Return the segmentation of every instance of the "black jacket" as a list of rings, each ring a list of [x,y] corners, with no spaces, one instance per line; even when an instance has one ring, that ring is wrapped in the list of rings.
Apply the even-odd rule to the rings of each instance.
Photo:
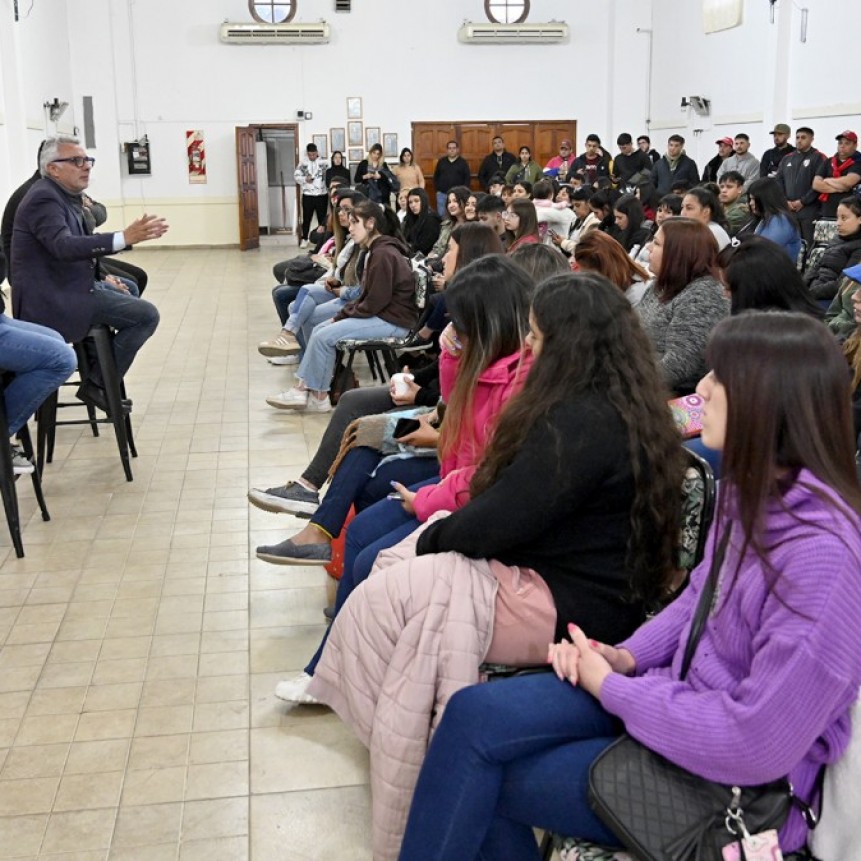
[[[471,558],[496,559],[506,564],[532,568],[547,582],[557,608],[557,638],[566,635],[566,625],[573,621],[601,642],[617,642],[641,622],[644,610],[639,603],[627,601],[629,573],[626,561],[634,483],[626,430],[620,417],[603,396],[585,394],[553,408],[546,418],[534,425],[523,444],[492,486],[453,514],[430,525],[418,539],[417,554],[456,551]]]
[[[702,173],[702,182],[717,182],[717,174],[719,169],[723,163],[724,159],[720,155],[716,155],[713,159],[708,162]]]
[[[764,152],[760,162],[760,177],[763,178],[776,175],[779,165],[783,158],[791,153],[796,151],[794,146],[787,145],[782,148],[774,147]]]
[[[30,177],[12,193],[5,207],[0,225],[0,238],[2,238],[2,251],[6,261],[6,273],[10,284],[12,283],[11,268],[11,255],[12,237],[14,221],[17,210],[28,191],[41,177],[38,169],[34,174]]]
[[[386,163],[382,162],[376,170],[379,175],[379,179],[363,179],[364,175],[370,171],[368,159],[364,159],[358,165],[354,174],[355,185],[365,185],[368,190],[368,196],[371,201],[389,206],[392,193],[399,190],[399,183]]]
[[[811,149],[804,153],[795,150],[781,160],[776,177],[788,201],[800,200],[803,206],[818,211],[820,207],[819,198],[819,193],[812,188],[813,179],[819,172],[827,158],[821,151]]]
[[[700,180],[699,172],[696,164],[690,157],[683,153],[677,162],[675,171],[672,170],[666,155],[662,156],[655,165],[653,172],[653,181],[659,197],[670,193],[675,182],[685,181],[693,188]]]
[[[653,164],[647,153],[642,152],[641,150],[635,149],[631,154],[627,155],[620,153],[615,156],[613,163],[613,174],[618,180],[618,184],[623,186],[627,184],[630,178],[639,172],[652,172]]]
[[[817,299],[833,299],[837,294],[840,281],[843,277],[842,270],[861,262],[861,233],[857,233],[847,239],[837,238],[828,246],[820,259],[818,266],[811,272],[805,274],[805,279],[812,295]]]
[[[517,157],[506,149],[499,158],[492,152],[485,157],[482,161],[478,173],[478,180],[482,190],[487,191],[493,177],[498,174],[504,179],[510,167],[517,162]]]
[[[471,180],[471,171],[468,163],[463,157],[459,156],[453,161],[446,156],[438,160],[433,177],[435,191],[439,193],[446,193],[452,188],[459,185],[469,188]]]
[[[404,236],[413,253],[429,254],[439,237],[441,225],[441,220],[436,212],[429,210],[417,217],[408,212],[403,224],[403,230]]]

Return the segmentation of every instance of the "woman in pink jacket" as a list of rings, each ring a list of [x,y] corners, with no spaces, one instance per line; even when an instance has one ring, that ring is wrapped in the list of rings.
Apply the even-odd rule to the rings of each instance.
[[[344,559],[344,571],[338,587],[335,610],[336,614],[356,585],[366,578],[379,550],[393,546],[436,511],[458,509],[469,501],[469,485],[496,418],[507,401],[521,388],[531,366],[531,355],[521,347],[528,327],[528,307],[533,284],[524,271],[501,255],[488,255],[459,271],[446,291],[451,324],[441,338],[440,381],[442,399],[446,403],[445,418],[437,442],[440,461],[436,475],[409,488],[394,483],[405,503],[387,498],[363,510],[349,526]],[[305,691],[322,649],[323,643],[303,674],[278,684],[276,695],[290,702],[308,702]],[[427,434],[426,445],[436,433],[424,416],[422,429],[414,434]]]

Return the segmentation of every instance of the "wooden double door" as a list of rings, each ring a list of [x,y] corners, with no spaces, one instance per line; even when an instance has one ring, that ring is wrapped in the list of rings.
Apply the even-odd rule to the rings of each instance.
[[[460,154],[469,164],[472,175],[471,188],[479,190],[477,174],[482,161],[492,150],[492,141],[498,134],[504,138],[506,149],[516,156],[520,147],[524,145],[530,147],[535,161],[542,167],[557,154],[560,142],[569,138],[577,152],[576,120],[555,120],[551,121],[469,121],[447,122],[412,122],[412,147],[415,159],[421,168],[427,180],[427,190],[433,200],[433,174],[437,161],[446,154],[446,145],[449,140],[457,140],[460,146]]]

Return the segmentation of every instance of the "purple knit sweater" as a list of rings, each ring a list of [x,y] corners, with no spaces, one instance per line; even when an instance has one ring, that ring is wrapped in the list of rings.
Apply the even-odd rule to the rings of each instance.
[[[861,519],[824,502],[822,495],[835,500],[833,492],[806,470],[781,500],[769,506],[766,525],[772,567],[780,574],[775,592],[769,592],[761,562],[749,551],[742,561],[735,582],[731,582],[740,554],[740,529],[735,525],[722,571],[716,608],[708,620],[685,683],[678,680],[692,616],[711,564],[718,524],[711,537],[705,559],[692,574],[690,585],[681,597],[622,644],[636,659],[637,677],[613,674],[603,682],[600,699],[605,708],[622,719],[630,735],[675,763],[707,779],[750,786],[788,775],[798,797],[810,799],[820,764],[834,762],[847,746],[851,729],[849,714],[861,684]],[[806,843],[807,833],[802,817],[794,811],[780,833],[783,851],[795,851]]]

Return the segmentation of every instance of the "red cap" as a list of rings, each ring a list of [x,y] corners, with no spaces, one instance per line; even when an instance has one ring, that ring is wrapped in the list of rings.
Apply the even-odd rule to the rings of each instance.
[[[734,143],[733,139],[729,137],[725,137],[720,139],[715,142],[718,145],[725,145],[733,147]]]
[[[836,136],[835,140],[841,140],[839,139],[844,138],[854,143],[858,144],[858,138],[857,134],[853,131],[849,130],[845,130]]]

